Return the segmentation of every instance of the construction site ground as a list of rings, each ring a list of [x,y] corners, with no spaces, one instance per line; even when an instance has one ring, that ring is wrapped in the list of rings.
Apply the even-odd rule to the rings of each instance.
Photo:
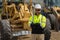
[[[51,39],[49,40],[60,40],[60,32],[51,31]],[[24,36],[18,37],[18,40],[31,40],[31,38],[32,38],[30,34],[26,36]]]

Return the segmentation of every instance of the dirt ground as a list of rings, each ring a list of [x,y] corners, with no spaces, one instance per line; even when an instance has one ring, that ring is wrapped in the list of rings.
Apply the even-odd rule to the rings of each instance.
[[[50,32],[52,33],[51,36],[51,40],[60,40],[60,32]]]
[[[51,34],[52,32],[51,37],[51,39],[49,40],[60,40],[60,32],[56,32],[52,31]],[[31,35],[29,35],[20,37],[19,38],[18,40],[31,40]]]

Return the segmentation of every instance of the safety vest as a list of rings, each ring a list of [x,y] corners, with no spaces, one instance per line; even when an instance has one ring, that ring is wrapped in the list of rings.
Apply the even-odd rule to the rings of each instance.
[[[34,15],[29,18],[29,26],[33,21],[34,25],[36,23],[40,23],[41,27],[44,28],[46,27],[46,17],[41,14],[39,16],[35,15]]]

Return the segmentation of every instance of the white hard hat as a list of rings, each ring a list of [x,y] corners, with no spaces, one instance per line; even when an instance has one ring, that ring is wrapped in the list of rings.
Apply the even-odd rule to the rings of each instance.
[[[41,9],[41,5],[40,4],[36,4],[35,7],[37,9]]]

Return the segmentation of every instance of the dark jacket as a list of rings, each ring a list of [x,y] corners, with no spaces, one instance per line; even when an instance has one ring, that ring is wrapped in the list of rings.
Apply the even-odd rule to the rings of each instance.
[[[32,33],[33,34],[43,34],[44,30],[43,28],[42,30],[42,26],[41,28],[40,23],[35,23],[37,24],[31,23]]]

